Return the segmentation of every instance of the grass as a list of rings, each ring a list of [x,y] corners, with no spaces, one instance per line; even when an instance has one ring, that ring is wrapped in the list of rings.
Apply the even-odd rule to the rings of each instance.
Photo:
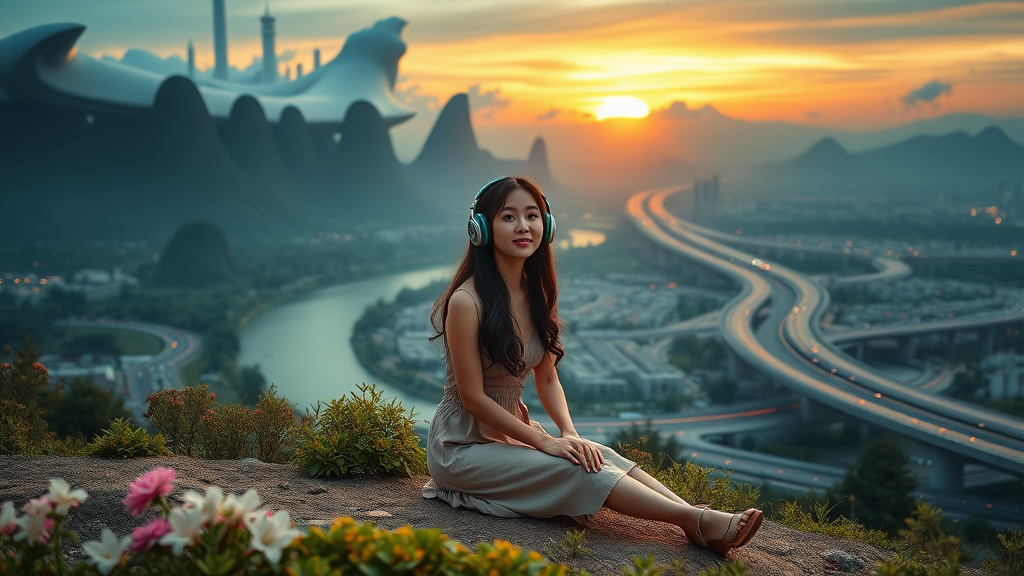
[[[65,340],[71,340],[85,336],[110,334],[114,339],[114,343],[123,355],[154,355],[160,352],[164,347],[163,341],[159,338],[146,333],[126,329],[104,328],[64,327]]]

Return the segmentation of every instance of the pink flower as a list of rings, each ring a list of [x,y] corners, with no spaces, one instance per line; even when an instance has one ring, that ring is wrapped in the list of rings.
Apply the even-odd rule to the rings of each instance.
[[[149,549],[154,545],[165,535],[171,532],[171,527],[168,518],[158,518],[145,526],[137,528],[132,533],[132,537],[131,553],[138,554]]]
[[[153,470],[141,476],[130,484],[129,494],[123,501],[130,512],[134,515],[140,514],[155,500],[169,494],[173,491],[173,482],[175,478],[175,473],[173,469],[158,467]]]

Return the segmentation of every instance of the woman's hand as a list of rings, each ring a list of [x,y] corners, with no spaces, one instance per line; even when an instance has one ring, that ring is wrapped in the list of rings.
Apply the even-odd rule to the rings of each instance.
[[[564,434],[559,438],[548,437],[541,442],[540,450],[547,454],[567,459],[576,464],[583,465],[588,472],[594,472],[599,471],[604,461],[599,449],[592,443],[576,434]]]

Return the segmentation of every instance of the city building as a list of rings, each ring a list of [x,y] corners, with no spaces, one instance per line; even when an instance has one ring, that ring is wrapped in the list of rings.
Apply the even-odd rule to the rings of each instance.
[[[278,80],[278,66],[275,48],[275,23],[276,19],[270,15],[269,9],[269,5],[267,5],[264,16],[260,17],[261,25],[262,47],[263,52],[262,59],[263,74],[262,75],[262,82],[267,84],[276,83]]]
[[[987,381],[988,399],[993,400],[1001,400],[1007,398],[1018,398],[1024,396],[1024,355],[1007,352],[989,355],[982,361],[981,366]]]
[[[189,78],[194,78],[196,70],[195,65],[195,52],[193,42],[190,40],[188,44],[187,51],[187,60],[188,64],[187,73]]]
[[[229,72],[227,35],[226,28],[225,0],[213,0],[213,16],[215,59],[214,78],[221,80],[227,81]]]

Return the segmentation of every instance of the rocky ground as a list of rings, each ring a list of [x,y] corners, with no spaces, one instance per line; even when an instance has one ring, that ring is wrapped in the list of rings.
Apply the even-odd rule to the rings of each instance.
[[[702,569],[722,562],[716,554],[686,541],[682,532],[673,526],[630,518],[604,509],[589,522],[584,543],[594,554],[572,558],[553,551],[554,543],[562,540],[567,529],[580,527],[568,517],[548,520],[494,518],[470,511],[453,509],[442,501],[422,499],[420,490],[427,477],[404,478],[374,477],[316,480],[305,477],[289,465],[244,461],[207,461],[175,456],[129,460],[85,458],[0,456],[0,502],[11,500],[19,507],[30,498],[46,493],[50,477],[62,477],[74,487],[86,488],[89,500],[69,514],[68,524],[85,540],[97,539],[104,525],[123,536],[149,519],[130,516],[122,503],[131,481],[157,465],[176,469],[176,489],[169,499],[178,504],[185,489],[204,491],[206,486],[217,485],[227,493],[256,488],[266,508],[287,510],[298,526],[327,525],[337,516],[349,516],[360,521],[371,521],[390,530],[407,524],[417,528],[438,527],[452,537],[470,546],[480,541],[507,540],[522,547],[539,551],[573,568],[586,569],[595,574],[620,574],[620,567],[636,555],[653,554],[661,565],[678,558],[694,576]],[[756,538],[743,548],[730,553],[730,559],[745,562],[752,575],[819,576],[825,574],[869,574],[873,565],[890,554],[867,545],[796,531],[766,520]]]

